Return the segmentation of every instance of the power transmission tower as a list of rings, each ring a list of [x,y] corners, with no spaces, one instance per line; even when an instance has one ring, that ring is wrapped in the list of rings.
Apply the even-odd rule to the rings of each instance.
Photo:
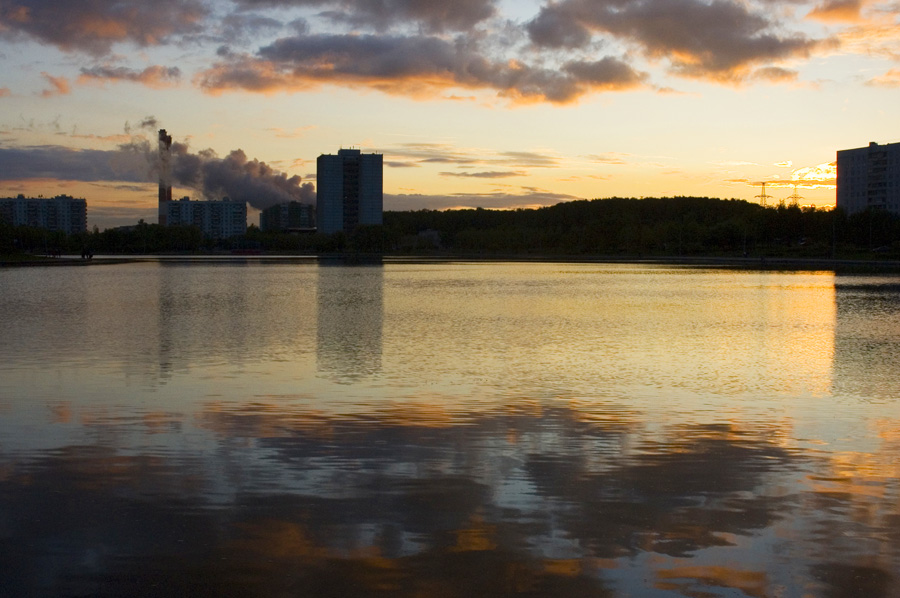
[[[772,197],[766,193],[766,182],[760,182],[759,185],[761,185],[761,194],[754,196],[758,199],[761,206],[766,207],[768,200]]]
[[[800,202],[803,198],[799,193],[797,185],[793,185],[793,193],[788,197],[791,206],[799,206]]]

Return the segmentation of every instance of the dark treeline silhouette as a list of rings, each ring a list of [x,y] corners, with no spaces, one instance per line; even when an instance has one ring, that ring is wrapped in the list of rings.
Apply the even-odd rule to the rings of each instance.
[[[223,251],[258,251],[304,254],[341,253],[440,254],[475,255],[671,257],[682,256],[852,258],[867,256],[900,258],[900,217],[883,211],[868,211],[848,216],[843,211],[783,205],[765,207],[746,201],[696,197],[634,199],[620,198],[573,201],[535,209],[499,210],[476,209],[384,212],[383,226],[361,227],[352,233],[321,234],[264,232],[252,224],[244,236],[227,239],[206,239],[197,227],[165,227],[140,221],[136,226],[70,235],[27,227],[13,227],[0,221],[0,254],[27,253],[54,254],[60,252],[77,255],[86,252],[117,254],[193,253]]]
[[[446,211],[385,212],[384,219],[386,243],[397,250],[413,253],[437,249],[458,253],[491,254],[653,256],[739,256],[856,257],[864,253],[900,254],[900,218],[885,212],[868,211],[848,217],[840,210],[781,205],[767,207],[741,200],[725,200],[702,197],[673,197],[636,199],[616,198],[566,202],[547,207],[506,211],[477,209]]]
[[[52,255],[59,251],[71,255],[79,255],[86,251],[95,253],[132,255],[151,254],[186,254],[237,251],[271,251],[302,254],[337,253],[353,250],[360,252],[379,252],[383,250],[380,227],[369,227],[348,235],[298,234],[262,232],[256,225],[249,226],[246,235],[225,239],[206,238],[196,226],[162,226],[141,221],[137,225],[68,235],[62,232],[24,226],[14,227],[0,220],[0,254],[26,253]]]

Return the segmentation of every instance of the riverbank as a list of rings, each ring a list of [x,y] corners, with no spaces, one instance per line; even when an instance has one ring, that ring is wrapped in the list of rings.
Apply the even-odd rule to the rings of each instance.
[[[0,255],[0,268],[7,267],[42,267],[65,266],[85,266],[93,264],[101,264],[126,263],[140,260],[141,258],[137,256],[109,256],[100,260],[87,259],[74,255],[71,256],[65,255],[57,257],[39,256],[24,254],[18,254],[14,255]]]
[[[238,255],[234,254],[179,254],[175,255],[99,255],[89,259],[73,256],[52,257],[27,255],[0,255],[0,268],[13,267],[43,267],[103,265],[142,262],[183,263],[276,263],[322,261],[332,262],[339,261],[351,264],[396,263],[434,263],[468,261],[476,262],[591,263],[625,263],[770,270],[832,270],[838,272],[861,272],[900,273],[900,260],[850,259],[775,257],[669,256],[552,255],[482,254],[403,255],[391,254],[321,254],[315,255],[271,254]]]

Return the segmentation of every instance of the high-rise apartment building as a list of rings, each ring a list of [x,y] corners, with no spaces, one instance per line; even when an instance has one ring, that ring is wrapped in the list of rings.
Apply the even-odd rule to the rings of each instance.
[[[315,205],[292,201],[275,205],[265,209],[260,214],[260,230],[265,231],[296,231],[311,230],[315,228]]]
[[[837,151],[837,182],[836,205],[850,214],[863,211],[869,208],[900,214],[900,143],[895,143],[882,145],[872,142],[866,147]]]
[[[166,221],[168,226],[197,226],[205,236],[212,238],[228,238],[245,234],[247,229],[247,204],[243,202],[226,199],[219,201],[192,201],[187,196],[177,201],[169,201],[165,202],[166,214]]]
[[[383,156],[379,154],[363,154],[359,149],[341,149],[337,155],[319,155],[317,162],[317,227],[319,232],[332,233],[340,231],[351,232],[359,225],[382,225],[383,199]]]
[[[19,194],[16,198],[6,198],[0,199],[0,220],[4,220],[15,226],[28,226],[45,229],[51,231],[59,231],[71,234],[87,232],[87,209],[86,200],[65,195],[58,196],[51,198],[27,198]]]

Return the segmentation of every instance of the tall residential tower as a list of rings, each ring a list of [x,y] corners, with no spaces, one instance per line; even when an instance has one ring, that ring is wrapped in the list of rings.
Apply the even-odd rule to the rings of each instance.
[[[359,149],[341,149],[337,155],[320,155],[317,160],[317,231],[329,234],[340,231],[351,232],[359,225],[382,225],[383,197],[383,156],[379,154],[363,154]]]
[[[900,143],[895,143],[882,145],[872,142],[867,147],[837,151],[837,181],[836,204],[850,215],[870,208],[900,214]]]

